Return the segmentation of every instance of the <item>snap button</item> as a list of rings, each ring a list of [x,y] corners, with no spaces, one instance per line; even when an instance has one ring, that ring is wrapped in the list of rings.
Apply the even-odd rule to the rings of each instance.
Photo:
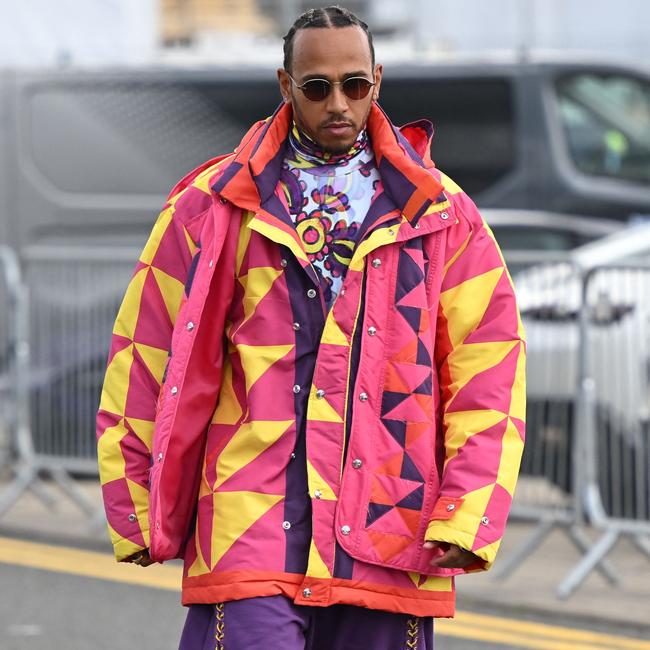
[[[287,260],[283,258],[282,257],[280,264],[282,268],[286,268],[288,264]]]
[[[296,456],[295,452],[291,452],[290,456],[290,460],[295,460]]]
[[[213,260],[210,260],[209,263],[209,268],[212,268],[214,263]]]
[[[312,594],[311,590],[309,588],[305,588],[302,593],[303,597],[305,598],[309,598]]]
[[[420,229],[420,223],[418,223],[414,225],[414,229]]]
[[[343,535],[349,535],[351,531],[351,530],[350,526],[346,525],[344,525],[341,527],[341,531]]]
[[[297,384],[293,386],[293,390],[294,394],[298,394],[301,390],[301,387]]]
[[[373,258],[371,265],[372,263],[373,268],[378,268],[380,267],[382,262],[381,261],[379,258],[375,258],[374,260]]]
[[[187,323],[186,328],[190,331],[194,329],[194,323],[190,321],[190,322]]]
[[[447,220],[449,217],[448,213],[444,212],[443,211],[440,215],[440,218],[443,220]]]
[[[393,230],[392,228],[388,230],[388,234],[392,236],[393,235],[395,234],[394,228]]]
[[[488,517],[484,516],[481,520],[481,522],[483,525],[487,525],[489,524],[489,520]]]
[[[315,394],[317,399],[321,399],[324,398],[325,394],[325,391],[321,389],[318,389]]]
[[[314,496],[316,499],[320,499],[322,495],[322,493],[320,490],[316,489],[314,492]]]
[[[307,296],[312,299],[316,297],[317,293],[315,289],[312,288],[307,291]]]
[[[363,392],[359,394],[359,397],[360,401],[364,402],[368,400],[368,396],[367,393]]]
[[[370,326],[367,331],[367,332],[369,336],[373,336],[375,335],[377,330],[376,329],[374,326]]]
[[[297,322],[294,322],[293,324],[293,328],[295,331],[299,331],[301,329],[301,325]]]
[[[288,521],[283,521],[282,525],[283,529],[288,530],[291,528],[291,523]]]
[[[453,511],[455,509],[455,505],[454,504],[450,504],[446,506],[447,511]]]
[[[220,197],[220,199],[219,200],[222,205],[225,205],[227,203],[227,199],[223,198],[225,197]]]
[[[354,459],[352,462],[352,467],[356,469],[358,469],[362,467],[362,461],[359,459]]]
[[[136,514],[132,513],[128,515],[128,519],[130,522],[134,522],[138,519],[137,518]]]
[[[161,452],[159,453],[157,458],[158,462],[161,462],[163,459],[163,453]]]
[[[178,391],[178,390],[177,386],[173,386],[170,390],[170,391],[172,395],[176,395]]]

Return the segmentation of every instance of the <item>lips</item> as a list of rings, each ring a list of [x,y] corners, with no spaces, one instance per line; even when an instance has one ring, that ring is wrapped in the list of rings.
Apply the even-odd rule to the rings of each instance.
[[[351,124],[343,122],[337,122],[335,123],[331,123],[325,126],[324,128],[333,135],[339,136],[347,134],[353,130],[353,128]]]

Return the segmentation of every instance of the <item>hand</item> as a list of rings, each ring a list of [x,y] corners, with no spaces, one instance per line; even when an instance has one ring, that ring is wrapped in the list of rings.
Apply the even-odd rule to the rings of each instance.
[[[440,549],[444,552],[444,554],[430,561],[430,565],[442,568],[465,568],[477,562],[480,562],[480,558],[473,553],[451,543],[436,541],[425,541],[424,548],[429,550]]]
[[[133,563],[141,566],[145,567],[149,566],[154,563],[149,554],[148,549],[145,549],[132,555],[125,559],[125,562]]]

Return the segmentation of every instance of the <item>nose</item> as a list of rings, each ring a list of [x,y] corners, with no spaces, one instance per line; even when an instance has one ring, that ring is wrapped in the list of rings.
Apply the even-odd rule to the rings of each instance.
[[[348,100],[342,89],[342,84],[334,84],[331,91],[326,100],[326,107],[329,112],[341,114],[348,110]]]

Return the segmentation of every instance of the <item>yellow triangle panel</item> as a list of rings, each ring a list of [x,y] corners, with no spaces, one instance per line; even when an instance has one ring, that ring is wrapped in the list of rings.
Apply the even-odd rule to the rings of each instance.
[[[236,492],[216,492],[213,496],[214,512],[211,545],[211,569],[215,566],[235,542],[259,519],[284,498],[282,495],[272,495],[246,491],[238,491]]]
[[[245,374],[247,393],[249,392],[253,384],[278,361],[288,354],[294,347],[294,345],[282,345],[260,346],[238,344],[236,348],[240,356],[243,369]]]
[[[255,421],[242,424],[226,445],[219,455],[217,462],[217,480],[215,484],[215,490],[225,481],[246,466],[277,441],[289,428],[295,420],[286,421]]]

